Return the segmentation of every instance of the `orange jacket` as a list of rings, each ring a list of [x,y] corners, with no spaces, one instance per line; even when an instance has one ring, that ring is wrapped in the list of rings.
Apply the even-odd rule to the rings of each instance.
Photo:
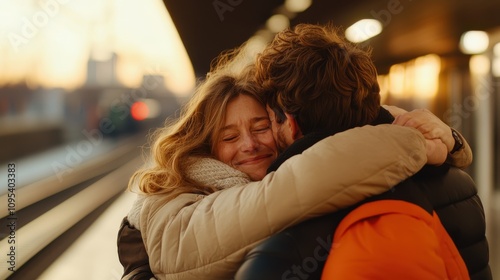
[[[322,280],[333,279],[347,279],[351,280],[364,279],[376,280],[381,279],[414,280],[451,279],[455,280],[469,279],[467,268],[456,247],[435,213],[431,215],[420,207],[404,201],[394,200],[381,200],[364,204],[354,210],[344,218],[335,232],[333,244],[322,275]]]

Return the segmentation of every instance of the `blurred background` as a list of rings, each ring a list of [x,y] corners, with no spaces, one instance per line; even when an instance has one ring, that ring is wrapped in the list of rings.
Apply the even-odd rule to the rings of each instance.
[[[373,60],[378,68],[383,103],[408,109],[426,108],[463,134],[473,149],[474,161],[467,171],[476,182],[485,209],[490,250],[490,263],[495,278],[500,276],[500,110],[500,0],[467,1],[463,0],[361,0],[357,1],[309,0],[162,0],[0,0],[0,179],[0,215],[2,226],[0,230],[0,279],[120,279],[122,272],[116,253],[116,235],[121,220],[127,213],[134,198],[133,194],[125,192],[129,177],[143,162],[141,147],[147,147],[148,134],[169,118],[175,118],[181,105],[189,99],[198,80],[205,76],[213,59],[221,52],[247,42],[245,52],[250,59],[269,42],[276,32],[299,23],[331,23],[345,29],[348,40],[373,48]]]

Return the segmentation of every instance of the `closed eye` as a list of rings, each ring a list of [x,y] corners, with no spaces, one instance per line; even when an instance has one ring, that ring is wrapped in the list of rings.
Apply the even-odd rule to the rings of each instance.
[[[222,141],[227,142],[229,142],[234,141],[237,137],[236,135],[232,135],[230,136],[226,136],[222,138]]]
[[[270,126],[266,126],[264,127],[257,128],[253,131],[260,132],[264,132],[270,129]]]
[[[268,131],[270,128],[271,130],[271,123],[269,119],[270,118],[268,118],[259,119],[259,120],[253,124],[253,128],[252,130],[257,133],[262,133]]]

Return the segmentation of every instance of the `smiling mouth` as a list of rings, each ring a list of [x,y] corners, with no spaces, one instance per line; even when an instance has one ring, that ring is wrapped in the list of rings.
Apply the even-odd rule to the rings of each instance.
[[[247,159],[241,161],[237,163],[239,165],[250,164],[261,161],[261,160],[266,159],[272,156],[268,154],[264,155],[263,155]]]

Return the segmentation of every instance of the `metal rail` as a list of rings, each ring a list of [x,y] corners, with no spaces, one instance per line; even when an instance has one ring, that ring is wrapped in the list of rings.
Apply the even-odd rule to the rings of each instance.
[[[19,186],[15,191],[15,211],[18,211],[26,207],[73,186],[87,180],[106,173],[120,166],[124,162],[130,160],[139,154],[137,137],[127,140],[115,149],[95,157],[71,169],[71,172],[66,173],[62,180],[53,172],[43,179],[30,183],[24,186]],[[0,207],[0,218],[6,217],[9,213],[8,207]],[[0,196],[0,201],[7,201],[9,193],[5,193]]]
[[[85,188],[19,228],[16,223],[16,216],[8,213],[6,207],[2,208],[0,213],[8,225],[2,225],[3,229],[7,226],[7,236],[0,241],[1,255],[0,260],[0,279],[5,279],[16,274],[11,270],[17,270],[38,253],[65,232],[95,210],[120,193],[125,191],[129,179],[132,174],[143,162],[140,156],[137,141],[130,141],[106,154],[93,159],[81,165],[62,181],[52,176],[25,186],[17,190],[16,197],[16,211],[26,207],[90,179],[103,176]],[[0,199],[7,200],[6,195],[2,195]],[[31,211],[27,207],[24,211]]]

